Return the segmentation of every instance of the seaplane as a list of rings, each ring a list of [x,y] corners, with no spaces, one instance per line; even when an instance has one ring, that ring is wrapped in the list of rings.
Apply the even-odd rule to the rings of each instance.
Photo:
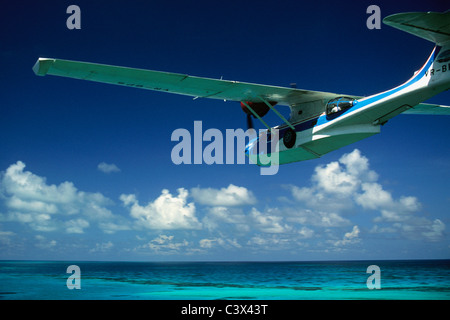
[[[253,127],[252,118],[256,118],[266,127],[264,143],[275,143],[276,148],[267,149],[265,156],[276,153],[271,164],[282,164],[318,158],[330,152],[379,133],[382,127],[392,118],[400,114],[415,114],[450,115],[450,106],[423,103],[428,99],[450,88],[450,11],[442,13],[436,12],[415,12],[394,14],[383,19],[384,24],[396,28],[434,43],[434,48],[425,63],[409,80],[392,89],[366,97],[349,94],[342,94],[298,89],[294,87],[283,87],[208,78],[172,73],[50,58],[39,58],[33,67],[34,73],[39,76],[52,75],[184,95],[199,98],[219,99],[238,102],[247,116],[247,123],[249,128]],[[252,162],[261,165],[267,164],[260,161],[261,153],[257,147],[262,135],[256,136],[245,146],[245,152]],[[263,118],[269,111],[273,111],[281,120],[282,124],[271,128]],[[274,106],[289,106],[290,112],[289,119],[281,114]]]

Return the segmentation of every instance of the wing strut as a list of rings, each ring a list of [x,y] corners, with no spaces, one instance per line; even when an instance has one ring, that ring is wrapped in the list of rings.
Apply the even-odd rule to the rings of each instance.
[[[259,96],[258,98],[263,102],[285,123],[292,129],[295,131],[295,127],[277,110],[265,99]],[[242,102],[259,121],[271,132],[272,132],[272,128],[249,106],[249,104],[244,101],[242,101]]]
[[[258,120],[260,120],[263,125],[271,132],[272,132],[271,127],[256,113],[245,101],[241,101],[251,112]]]
[[[271,105],[268,101],[261,97],[257,97],[266,104],[280,119],[286,123],[289,127],[295,131],[295,127],[280,113]]]

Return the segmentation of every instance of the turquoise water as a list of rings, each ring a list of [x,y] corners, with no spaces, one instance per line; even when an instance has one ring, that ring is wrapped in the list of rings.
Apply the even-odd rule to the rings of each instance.
[[[20,299],[59,300],[81,299],[160,300],[247,299],[270,300],[350,299],[450,299],[450,260],[416,260],[414,261],[353,261],[319,262],[142,262],[103,262],[27,261],[0,261],[0,299],[22,300]],[[68,265],[79,265],[81,272],[81,289],[68,290],[66,282],[70,274],[66,273]],[[368,265],[378,265],[381,270],[381,289],[368,290],[366,283],[370,274],[366,273]]]

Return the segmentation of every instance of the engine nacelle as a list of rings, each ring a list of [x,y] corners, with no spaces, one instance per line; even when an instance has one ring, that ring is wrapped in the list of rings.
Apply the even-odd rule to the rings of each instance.
[[[248,104],[251,109],[253,109],[258,116],[262,117],[267,114],[267,113],[270,109],[268,105],[266,103],[262,102],[251,102],[247,101],[244,103]],[[244,112],[248,115],[253,115],[253,114],[242,101],[241,103],[241,107]],[[269,101],[269,102],[271,106],[275,106],[278,102],[273,102]]]

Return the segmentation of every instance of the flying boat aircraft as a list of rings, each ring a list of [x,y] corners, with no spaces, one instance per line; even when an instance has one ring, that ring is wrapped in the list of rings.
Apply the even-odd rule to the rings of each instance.
[[[433,42],[435,46],[425,64],[406,82],[392,89],[366,97],[349,94],[341,94],[265,85],[218,79],[213,79],[180,74],[65,60],[48,58],[39,58],[33,68],[36,75],[43,76],[47,74],[132,87],[191,96],[195,98],[209,98],[240,102],[242,109],[247,115],[248,126],[253,128],[252,117],[260,120],[267,129],[266,133],[267,145],[276,137],[276,149],[267,152],[277,153],[277,163],[270,164],[281,164],[317,158],[334,150],[379,133],[382,125],[395,116],[401,114],[419,114],[450,115],[450,106],[422,103],[426,100],[450,88],[450,10],[444,13],[428,12],[401,13],[388,16],[382,21],[387,25],[394,27]],[[257,146],[261,136],[251,140],[244,151],[254,163],[261,164]],[[271,110],[281,119],[282,124],[272,128],[262,118]],[[290,107],[290,118],[286,118],[275,108],[276,104]],[[278,135],[271,134],[276,128]]]

